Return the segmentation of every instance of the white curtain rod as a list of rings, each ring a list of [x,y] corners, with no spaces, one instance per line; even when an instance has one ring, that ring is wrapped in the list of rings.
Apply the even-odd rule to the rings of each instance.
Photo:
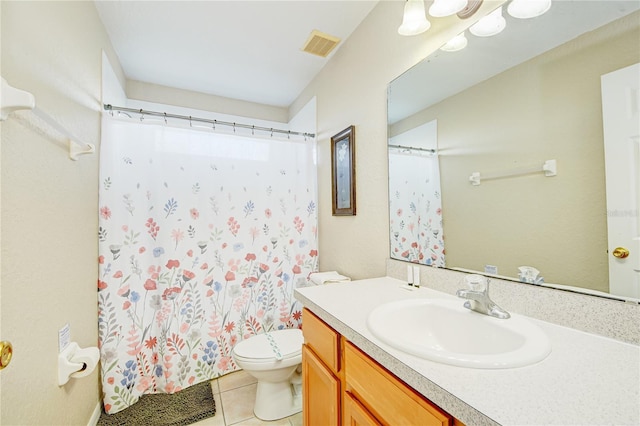
[[[160,112],[138,109],[114,106],[108,104],[104,104],[104,110],[112,113],[115,111],[126,113],[136,113],[141,115],[141,120],[145,115],[161,117],[165,119],[169,118],[185,120],[190,122],[195,122],[211,124],[213,129],[218,125],[248,129],[269,132],[273,135],[273,133],[277,133],[289,136],[301,136],[312,139],[316,136],[314,133],[300,132],[250,125],[245,124],[200,118],[189,116],[173,114],[169,114],[165,112]]]

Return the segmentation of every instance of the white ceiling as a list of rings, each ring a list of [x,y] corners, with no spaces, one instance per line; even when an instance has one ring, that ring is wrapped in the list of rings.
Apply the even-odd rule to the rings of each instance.
[[[376,4],[376,0],[271,1],[267,0],[247,1],[242,0],[212,1],[157,1],[95,0],[96,6],[127,78],[172,87],[264,104],[285,107],[289,106],[335,53]],[[327,59],[302,52],[301,48],[314,28],[343,40]]]

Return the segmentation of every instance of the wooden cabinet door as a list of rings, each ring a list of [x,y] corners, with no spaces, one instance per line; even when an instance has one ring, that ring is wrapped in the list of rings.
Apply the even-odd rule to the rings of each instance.
[[[340,382],[307,345],[303,345],[302,352],[302,376],[303,392],[303,424],[306,426],[336,426],[340,425],[340,409],[341,389]]]
[[[344,412],[343,417],[345,426],[381,426],[381,423],[377,421],[373,415],[348,392],[344,392]]]

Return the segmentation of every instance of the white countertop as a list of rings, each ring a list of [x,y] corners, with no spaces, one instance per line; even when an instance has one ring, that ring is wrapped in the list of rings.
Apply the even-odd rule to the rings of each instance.
[[[540,363],[520,368],[487,370],[451,366],[419,358],[397,350],[379,340],[370,333],[366,325],[367,316],[375,307],[390,301],[414,298],[434,298],[457,299],[453,296],[424,287],[411,291],[401,288],[402,281],[388,277],[296,289],[295,297],[341,334],[420,393],[469,426],[484,424],[521,425],[640,425],[640,347],[530,318],[535,323],[547,333],[552,343],[552,353]]]

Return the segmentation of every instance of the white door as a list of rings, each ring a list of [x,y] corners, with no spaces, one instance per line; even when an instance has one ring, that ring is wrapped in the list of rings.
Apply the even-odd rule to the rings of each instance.
[[[609,266],[610,293],[621,296],[640,298],[640,110],[640,64],[636,64],[602,76],[602,93],[605,157],[607,208]]]

